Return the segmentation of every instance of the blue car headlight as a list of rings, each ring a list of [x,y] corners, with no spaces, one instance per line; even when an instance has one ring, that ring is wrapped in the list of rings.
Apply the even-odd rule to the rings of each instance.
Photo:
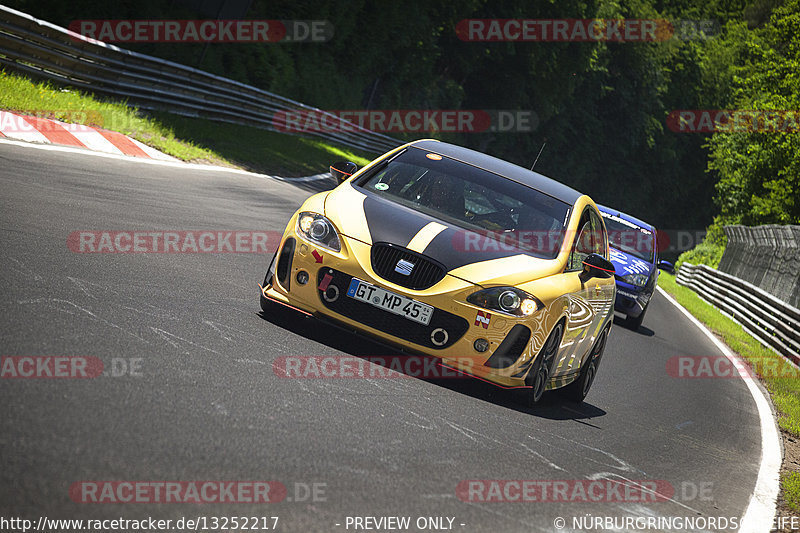
[[[544,304],[540,300],[524,291],[513,287],[494,287],[475,292],[467,297],[467,302],[488,309],[519,317],[532,315],[535,312],[544,308]]]
[[[311,212],[301,212],[298,217],[297,224],[297,232],[310,241],[321,246],[337,252],[341,251],[341,245],[338,233],[331,222],[327,218],[320,214]]]
[[[643,287],[647,284],[648,276],[641,274],[628,274],[621,277],[624,281],[632,285],[639,287]]]

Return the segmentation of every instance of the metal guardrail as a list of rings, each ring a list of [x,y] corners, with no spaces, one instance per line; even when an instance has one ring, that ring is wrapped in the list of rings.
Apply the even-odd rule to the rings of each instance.
[[[728,241],[718,269],[755,285],[795,307],[800,306],[800,234],[800,225],[766,225],[751,227],[735,225],[723,227]]]
[[[126,100],[130,104],[142,109],[167,111],[176,114],[256,127],[276,132],[287,126],[285,112],[311,112],[317,117],[328,116],[328,123],[338,125],[326,131],[308,131],[307,134],[353,148],[382,153],[403,144],[400,140],[362,128],[324,111],[248,85],[176,63],[134,52],[94,40],[12,9],[0,5],[0,66],[34,77]]]
[[[747,281],[704,265],[694,265],[683,262],[676,279],[677,283],[691,288],[702,297],[713,304],[739,322],[746,331],[764,344],[772,348],[796,364],[800,364],[800,310]]]

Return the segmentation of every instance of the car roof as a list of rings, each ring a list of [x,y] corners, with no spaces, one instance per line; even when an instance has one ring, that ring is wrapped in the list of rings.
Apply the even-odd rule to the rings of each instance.
[[[432,140],[423,140],[412,143],[410,146],[442,155],[499,175],[535,189],[564,202],[573,205],[583,194],[560,182],[538,173],[509,162],[477,151],[443,142]]]
[[[643,228],[649,229],[655,233],[655,227],[652,225],[637,218],[617,210],[600,204],[596,204],[599,210],[602,212],[610,214],[627,221],[638,225]]]

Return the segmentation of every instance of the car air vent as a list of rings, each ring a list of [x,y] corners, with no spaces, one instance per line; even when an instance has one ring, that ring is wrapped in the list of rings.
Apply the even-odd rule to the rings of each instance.
[[[429,288],[443,279],[446,273],[445,267],[439,263],[425,256],[402,247],[386,243],[376,243],[372,245],[371,255],[372,269],[382,278],[398,285],[415,290],[423,290]]]

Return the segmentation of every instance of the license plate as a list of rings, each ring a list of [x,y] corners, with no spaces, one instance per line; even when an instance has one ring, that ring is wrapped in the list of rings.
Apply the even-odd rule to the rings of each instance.
[[[434,307],[391,292],[353,277],[347,292],[347,296],[370,304],[411,320],[425,325],[429,324]]]

